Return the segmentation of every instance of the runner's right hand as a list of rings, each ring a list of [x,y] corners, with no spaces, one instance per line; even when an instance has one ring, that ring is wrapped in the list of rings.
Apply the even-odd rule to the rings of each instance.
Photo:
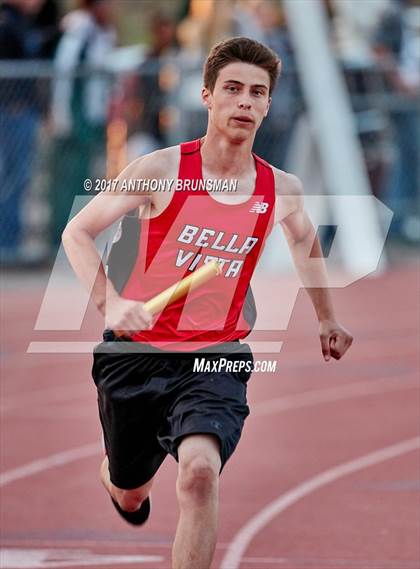
[[[144,309],[144,303],[132,300],[128,300],[121,297],[113,297],[107,301],[105,320],[106,322],[106,327],[111,329],[118,335],[141,330],[150,329],[152,325],[152,315]]]

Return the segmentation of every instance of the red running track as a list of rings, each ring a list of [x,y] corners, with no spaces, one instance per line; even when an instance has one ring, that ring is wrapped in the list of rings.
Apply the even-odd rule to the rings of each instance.
[[[250,415],[239,446],[221,477],[220,533],[213,568],[230,569],[414,569],[420,568],[419,457],[419,400],[418,275],[414,268],[402,268],[377,278],[365,279],[333,294],[340,320],[356,336],[354,346],[342,361],[325,363],[321,357],[315,317],[304,292],[300,293],[287,332],[270,333],[270,338],[285,341],[280,355],[260,354],[259,358],[278,359],[277,373],[255,373],[249,384]],[[169,569],[170,550],[177,519],[175,492],[176,463],[169,456],[156,477],[151,521],[142,529],[131,529],[115,513],[97,478],[101,455],[94,385],[90,377],[91,357],[87,354],[26,354],[30,341],[51,339],[96,340],[102,323],[90,308],[81,332],[46,333],[33,330],[44,290],[46,275],[29,277],[8,277],[3,294],[4,321],[2,371],[1,536],[3,569],[77,567]],[[281,290],[281,282],[257,283],[260,299]],[[275,318],[276,306],[270,306],[268,318]]]

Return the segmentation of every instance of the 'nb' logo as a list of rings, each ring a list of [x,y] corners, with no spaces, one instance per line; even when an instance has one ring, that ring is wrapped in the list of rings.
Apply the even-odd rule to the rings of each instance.
[[[249,211],[249,212],[254,213],[261,214],[266,213],[268,208],[269,204],[265,202],[257,202],[259,201],[255,202]]]

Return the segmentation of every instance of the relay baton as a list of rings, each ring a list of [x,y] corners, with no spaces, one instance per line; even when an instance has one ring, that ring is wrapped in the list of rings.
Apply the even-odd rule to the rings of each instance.
[[[191,291],[199,287],[207,282],[214,277],[220,275],[221,271],[221,267],[217,261],[213,260],[179,281],[175,283],[148,301],[144,305],[144,309],[154,316],[167,306],[185,296]],[[125,335],[121,330],[114,333],[118,336]]]

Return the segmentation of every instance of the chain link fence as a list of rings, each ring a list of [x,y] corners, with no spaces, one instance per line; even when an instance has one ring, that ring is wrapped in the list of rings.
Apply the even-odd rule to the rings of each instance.
[[[201,61],[186,61],[175,59],[145,61],[134,70],[106,72],[84,67],[71,75],[57,74],[52,65],[36,61],[28,63],[0,62],[0,251],[2,263],[39,263],[54,258],[76,194],[85,196],[84,179],[114,178],[127,162],[150,151],[201,136],[205,133],[207,118],[200,96],[202,82]],[[358,125],[358,129],[374,194],[386,201],[386,182],[396,155],[404,144],[396,133],[395,116],[415,116],[415,105],[394,94],[385,83],[383,70],[375,68],[343,68]],[[270,113],[258,132],[254,147],[256,153],[281,169],[287,165],[289,143],[296,120],[305,110],[297,74],[291,70],[283,75],[273,97]],[[413,210],[416,195],[398,202],[398,208]],[[415,120],[407,136],[415,136]]]

